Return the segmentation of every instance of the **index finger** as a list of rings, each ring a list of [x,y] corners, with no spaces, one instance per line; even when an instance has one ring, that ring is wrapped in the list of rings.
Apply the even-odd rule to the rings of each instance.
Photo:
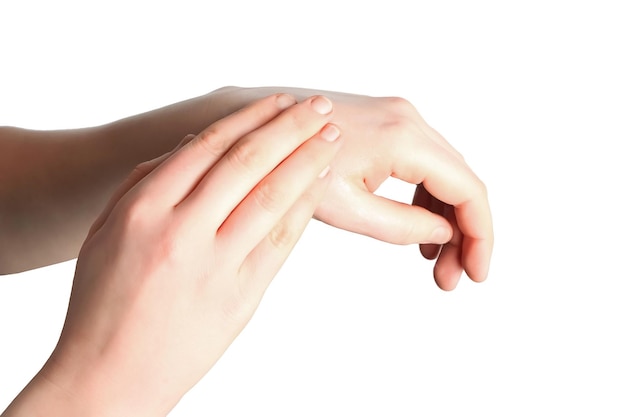
[[[215,122],[197,135],[194,140],[187,144],[148,175],[147,181],[143,181],[136,187],[135,192],[148,196],[152,204],[168,207],[176,206],[190,194],[206,174],[229,150],[241,137],[268,123],[285,109],[297,103],[292,96],[284,94],[275,94],[259,100],[226,117]]]

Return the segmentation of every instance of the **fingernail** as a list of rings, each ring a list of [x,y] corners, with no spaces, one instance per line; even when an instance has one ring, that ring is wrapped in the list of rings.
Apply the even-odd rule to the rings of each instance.
[[[335,125],[331,124],[327,124],[322,130],[319,135],[325,140],[329,142],[333,142],[334,141],[339,137],[340,133],[340,131]]]
[[[429,243],[442,244],[447,243],[451,238],[450,233],[448,229],[442,226],[440,226],[435,229],[432,233],[430,238],[431,242]]]
[[[318,178],[323,178],[327,176],[330,170],[330,166],[327,166],[318,176]]]
[[[327,98],[323,96],[317,96],[312,100],[311,105],[314,110],[320,114],[325,115],[332,111],[332,102]]]
[[[285,109],[297,103],[294,97],[288,94],[279,94],[276,98],[276,102],[277,106],[281,109]]]

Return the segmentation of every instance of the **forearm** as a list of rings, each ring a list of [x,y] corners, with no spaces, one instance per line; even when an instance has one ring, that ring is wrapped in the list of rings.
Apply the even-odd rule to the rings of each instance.
[[[35,131],[12,128],[0,128],[0,274],[14,273],[70,259],[76,257],[89,228],[117,186],[136,165],[171,150],[186,134],[199,132],[213,122],[233,112],[246,104],[245,100],[237,98],[236,89],[222,89],[209,94],[98,127],[86,129],[55,131]]]
[[[104,206],[117,186],[137,164],[154,158],[172,149],[187,134],[199,132],[215,121],[236,111],[253,101],[277,92],[289,93],[300,100],[320,92],[308,89],[279,87],[246,88],[226,87],[208,94],[94,128],[58,131],[35,131],[0,127],[0,236],[0,274],[14,273],[71,259],[76,257],[89,228]],[[350,100],[353,95],[333,92],[322,92],[333,99]]]

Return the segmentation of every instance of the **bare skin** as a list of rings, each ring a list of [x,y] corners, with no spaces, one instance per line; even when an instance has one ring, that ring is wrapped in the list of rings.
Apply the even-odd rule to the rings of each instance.
[[[493,244],[493,230],[485,186],[444,138],[427,125],[410,103],[400,98],[378,98],[331,92],[323,92],[335,102],[331,121],[341,129],[344,145],[332,162],[330,185],[313,216],[335,226],[397,244],[422,243],[422,254],[429,259],[437,259],[434,270],[435,281],[443,290],[455,288],[463,271],[473,280],[479,282],[486,278]],[[0,263],[0,273],[12,273],[50,264],[76,257],[89,228],[119,184],[137,164],[163,154],[185,135],[198,133],[208,125],[260,98],[278,92],[287,92],[300,100],[320,92],[303,89],[271,87],[250,89],[227,87],[203,96],[106,125],[88,129],[45,132],[0,127]],[[421,186],[417,188],[414,207],[390,201],[372,194],[389,175]]]
[[[1,416],[165,416],[188,390],[204,376],[251,318],[264,292],[300,236],[329,183],[329,164],[343,143],[339,129],[329,122],[332,105],[325,97],[313,97],[298,104],[288,95],[275,95],[266,98],[218,122],[196,136],[187,136],[178,148],[168,154],[138,166],[116,192],[90,230],[79,255],[67,317],[59,343],[46,365]]]
[[[225,89],[214,93],[230,104],[228,114],[197,134],[187,135],[170,153],[160,149],[175,129],[190,127],[193,112],[206,98],[195,99],[99,128],[59,132],[34,132],[8,128],[2,131],[3,157],[3,241],[5,273],[72,257],[75,244],[80,247],[68,313],[60,340],[46,364],[1,416],[163,416],[207,373],[250,319],[272,279],[292,249],[313,214],[330,224],[398,244],[420,243],[423,256],[437,260],[433,273],[440,288],[454,289],[463,269],[476,282],[486,277],[493,239],[485,188],[457,153],[443,138],[426,125],[408,102],[398,99],[379,99],[335,93],[335,103],[322,96],[304,98],[270,93],[265,89]],[[390,175],[418,184],[413,207],[374,196],[372,192]],[[35,252],[23,254],[7,243],[13,238],[26,248],[35,244]],[[158,156],[131,169],[126,166],[148,158],[151,151]],[[187,109],[184,124],[175,115]],[[113,192],[113,184],[126,177]]]

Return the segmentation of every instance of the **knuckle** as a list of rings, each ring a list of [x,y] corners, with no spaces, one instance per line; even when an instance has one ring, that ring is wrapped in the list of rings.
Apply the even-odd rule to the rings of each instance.
[[[483,198],[487,198],[488,194],[488,191],[487,186],[482,180],[478,179],[477,180],[477,187],[479,196]]]
[[[148,256],[142,256],[144,267],[149,270],[153,270],[179,266],[184,263],[185,252],[177,228],[162,218],[156,220],[153,205],[148,199],[138,198],[124,206],[122,215],[118,218],[122,236],[124,237],[121,241],[134,247],[140,245],[142,253]]]
[[[268,212],[274,213],[279,211],[280,209],[285,203],[286,198],[285,193],[268,181],[262,181],[257,187],[254,193],[254,198],[256,202],[260,207]]]
[[[170,228],[158,229],[157,231],[153,230],[144,237],[146,237],[145,243],[149,246],[149,251],[146,251],[144,259],[145,268],[152,272],[169,270],[170,271],[180,271],[181,266],[185,264],[184,252],[182,243],[175,232]]]
[[[421,243],[425,238],[423,229],[419,223],[413,222],[406,222],[405,226],[401,228],[397,228],[393,230],[388,230],[384,232],[386,238],[385,240],[393,243],[399,245],[407,245],[417,243]]]
[[[460,162],[466,165],[467,165],[467,162],[463,154],[450,146],[450,150],[456,157]],[[484,187],[484,184],[483,185]]]
[[[299,198],[299,203],[305,206],[310,209],[315,209],[319,205],[322,194],[322,190],[315,190],[309,187]]]
[[[296,238],[296,233],[288,225],[281,221],[272,229],[268,235],[269,242],[277,249],[284,249],[288,248],[292,246]]]
[[[408,130],[412,133],[416,133],[416,127],[423,131],[428,130],[428,126],[416,109],[408,100],[400,97],[385,97],[381,99],[383,108],[387,110],[383,120],[383,124],[387,128],[394,130],[396,133],[405,132]]]
[[[388,115],[383,123],[385,129],[391,132],[392,137],[397,135],[400,136],[405,135],[409,129],[412,129],[413,124],[411,120],[407,117],[401,115],[393,114]]]
[[[488,192],[486,184],[479,178],[470,171],[468,175],[471,175],[471,178],[466,182],[464,187],[466,198],[464,203],[469,201],[480,202],[480,203],[488,201]]]
[[[257,142],[248,136],[247,140],[242,140],[232,147],[226,156],[229,162],[237,168],[244,168],[249,170],[263,162],[263,152],[261,147],[255,146],[253,142]]]
[[[414,106],[407,100],[401,97],[386,97],[382,99],[385,107],[397,113],[408,115],[413,115],[417,112]]]
[[[156,260],[156,261],[165,265],[171,265],[175,267],[180,267],[184,262],[184,252],[183,247],[175,232],[170,229],[166,229],[161,232],[156,241],[156,246],[152,258]]]
[[[416,118],[416,112],[413,106],[407,101],[401,98],[395,97],[387,97],[382,99],[382,108],[385,110],[382,113],[381,123],[385,128],[393,130],[395,132],[407,130],[409,128],[413,128],[420,121],[419,117]]]
[[[205,130],[192,139],[188,136],[183,140],[191,140],[191,143],[200,148],[204,152],[205,152],[211,156],[220,157],[224,155],[229,148],[229,142],[224,138],[224,134],[215,127],[210,127]]]
[[[250,300],[242,288],[238,287],[234,293],[223,300],[221,307],[223,317],[226,323],[232,323],[245,324],[250,318],[255,308],[254,304]]]
[[[134,231],[138,229],[145,229],[150,218],[150,202],[145,197],[138,197],[132,199],[123,206],[121,216],[120,214],[123,229],[125,230]]]

